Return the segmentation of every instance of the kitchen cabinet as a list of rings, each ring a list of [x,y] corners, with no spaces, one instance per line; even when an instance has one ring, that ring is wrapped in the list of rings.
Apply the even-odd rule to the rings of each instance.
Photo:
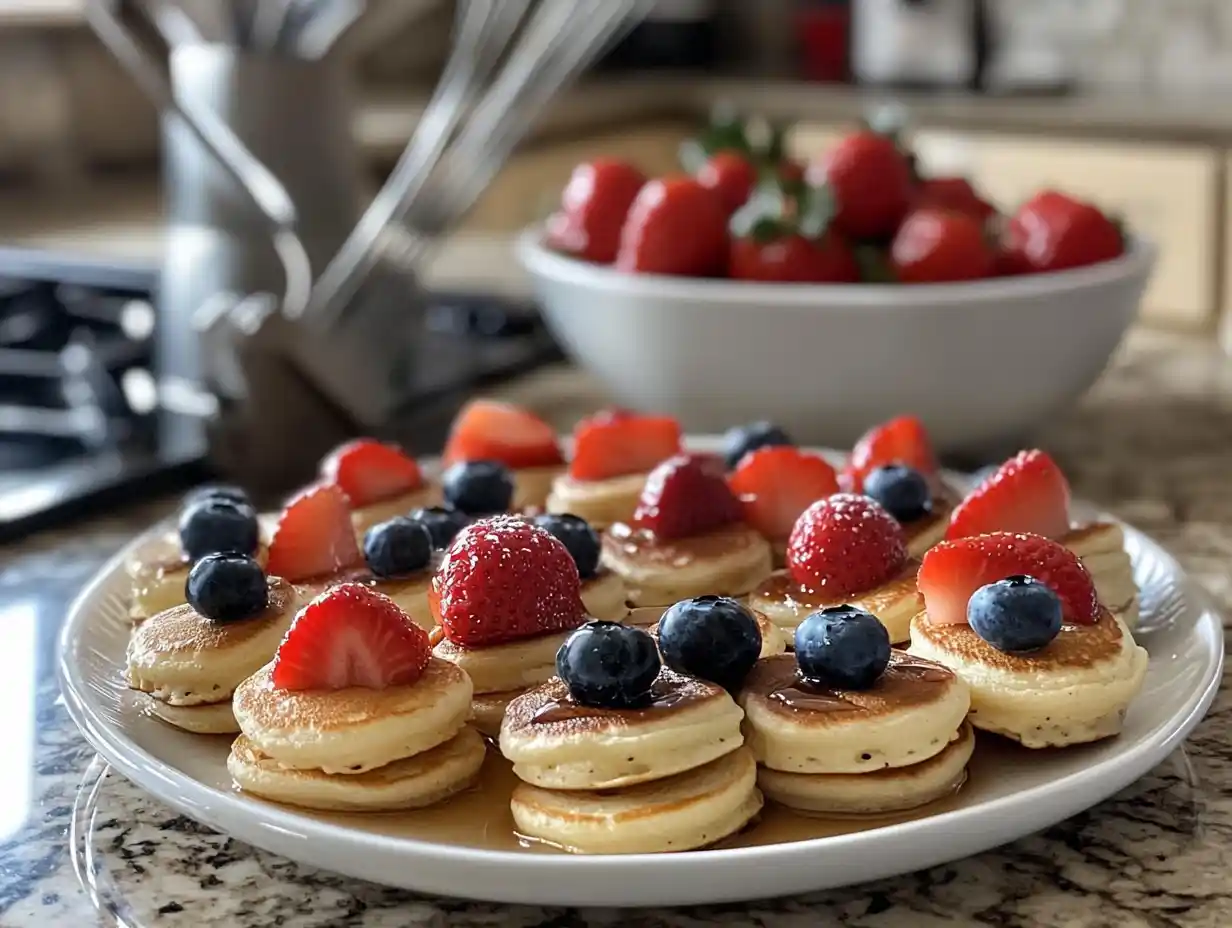
[[[1047,138],[1010,134],[948,131],[924,127],[914,132],[910,140],[924,170],[935,173],[960,173],[971,177],[980,189],[1003,209],[1011,209],[1038,189],[1053,186],[1087,199],[1124,218],[1131,229],[1136,229],[1159,245],[1160,257],[1141,312],[1145,320],[1182,328],[1210,329],[1217,315],[1218,278],[1224,261],[1221,249],[1223,156],[1214,146]],[[802,152],[816,152],[841,132],[840,126],[801,126],[792,147]]]

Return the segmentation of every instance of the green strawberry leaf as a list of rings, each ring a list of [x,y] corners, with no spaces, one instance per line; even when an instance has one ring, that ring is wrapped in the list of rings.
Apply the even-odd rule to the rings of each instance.
[[[679,145],[677,156],[681,166],[689,175],[696,175],[705,163],[709,154],[700,139],[687,139]]]
[[[824,235],[836,212],[837,204],[832,190],[826,186],[807,187],[801,183],[802,192],[797,197],[798,208],[797,221],[799,233],[808,239],[819,239]]]

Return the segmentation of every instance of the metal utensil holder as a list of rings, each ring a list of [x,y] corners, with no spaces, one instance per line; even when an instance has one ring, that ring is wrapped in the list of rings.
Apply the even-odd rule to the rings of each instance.
[[[173,112],[162,117],[167,243],[161,278],[159,357],[169,372],[199,378],[223,403],[212,448],[223,463],[259,456],[263,467],[281,473],[357,428],[378,425],[401,399],[407,352],[423,312],[414,278],[376,269],[355,296],[346,326],[326,331],[278,313],[270,298],[250,295],[282,293],[286,270],[247,194],[206,144]],[[282,185],[296,209],[296,231],[312,269],[326,267],[358,220],[363,199],[362,169],[352,132],[353,111],[346,77],[328,60],[312,61],[248,53],[222,44],[177,47],[170,55],[170,80],[179,101],[215,113]],[[233,308],[248,302],[251,324]],[[223,439],[228,432],[240,436],[238,449]],[[287,431],[293,419],[303,419],[299,430]],[[265,435],[270,447],[251,447]],[[214,319],[215,308],[228,314],[225,320]],[[276,415],[281,421],[249,421]],[[246,474],[257,464],[243,460]]]

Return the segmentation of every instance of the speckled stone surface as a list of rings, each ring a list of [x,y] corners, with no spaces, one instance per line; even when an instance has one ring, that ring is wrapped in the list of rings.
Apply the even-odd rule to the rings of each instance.
[[[714,926],[897,928],[1226,928],[1232,924],[1232,706],[1226,688],[1185,748],[1118,797],[1045,832],[966,861],[879,883],[807,897],[722,907],[626,912],[512,907],[423,898],[305,869],[215,834],[170,811],[114,775],[100,782],[94,819],[72,835],[73,806],[93,756],[59,704],[54,679],[54,636],[66,601],[108,555],[167,506],[155,503],[0,552],[0,627],[9,663],[0,660],[0,699],[9,715],[24,705],[35,716],[34,731],[18,726],[0,756],[0,927],[9,928],[109,925],[220,928],[416,928],[420,926],[694,928]],[[1039,438],[1063,462],[1077,492],[1155,535],[1217,597],[1224,610],[1232,609],[1232,364],[1196,341],[1155,335],[1136,336],[1092,395]],[[505,392],[565,424],[596,399],[572,371],[547,371]],[[105,908],[101,916],[73,873],[70,838],[84,838],[93,856],[95,893]]]

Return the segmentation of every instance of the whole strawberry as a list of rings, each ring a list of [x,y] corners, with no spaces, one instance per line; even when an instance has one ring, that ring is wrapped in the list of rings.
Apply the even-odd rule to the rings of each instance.
[[[920,180],[914,192],[912,203],[914,209],[939,209],[970,216],[983,224],[996,215],[997,210],[977,193],[968,179],[960,177],[934,177]]]
[[[554,249],[588,261],[609,264],[615,259],[619,245],[621,231],[630,207],[645,181],[644,175],[632,165],[616,159],[600,158],[577,165],[563,191],[561,207],[549,220],[547,226],[548,245]]]
[[[910,162],[891,137],[865,130],[846,136],[807,169],[806,180],[811,186],[827,185],[838,204],[834,222],[838,231],[853,239],[877,239],[891,237],[910,208],[914,183]]]
[[[910,284],[952,282],[981,279],[993,276],[996,268],[996,253],[986,238],[983,223],[970,215],[943,209],[928,208],[912,211],[899,227],[891,246],[891,263],[893,275],[898,282]]]
[[[903,530],[897,521],[877,503],[865,496],[847,493],[838,493],[813,503],[800,515],[789,537],[786,557],[788,569],[794,581],[806,590],[839,598],[874,589],[896,576],[904,568],[908,555]]]
[[[633,518],[633,525],[652,531],[659,539],[673,539],[700,535],[742,520],[743,508],[727,484],[724,462],[719,456],[687,453],[673,456],[655,467],[648,476]]]
[[[716,276],[724,270],[727,254],[727,212],[719,195],[689,176],[673,176],[649,181],[644,185],[632,204],[622,230],[616,265],[619,270],[642,273],[687,276]]]
[[[1000,260],[1003,271],[1022,273],[1058,271],[1112,260],[1124,253],[1125,246],[1121,228],[1095,206],[1054,191],[1043,191],[1024,203],[1011,218],[1006,227],[1003,245],[1006,255]]]
[[[748,201],[757,183],[757,168],[747,155],[734,151],[720,151],[710,156],[696,173],[697,181],[703,186],[716,192],[728,214],[733,213]]]
[[[461,531],[450,546],[432,582],[431,603],[446,637],[455,644],[469,648],[485,647],[576,627],[586,621],[576,564],[565,545],[547,531],[520,517],[502,516],[476,522]]]
[[[732,279],[765,282],[824,283],[856,283],[859,279],[859,269],[850,245],[830,226],[833,204],[823,191],[805,187],[782,185],[766,188],[734,215],[730,224],[731,242],[728,271]]]

